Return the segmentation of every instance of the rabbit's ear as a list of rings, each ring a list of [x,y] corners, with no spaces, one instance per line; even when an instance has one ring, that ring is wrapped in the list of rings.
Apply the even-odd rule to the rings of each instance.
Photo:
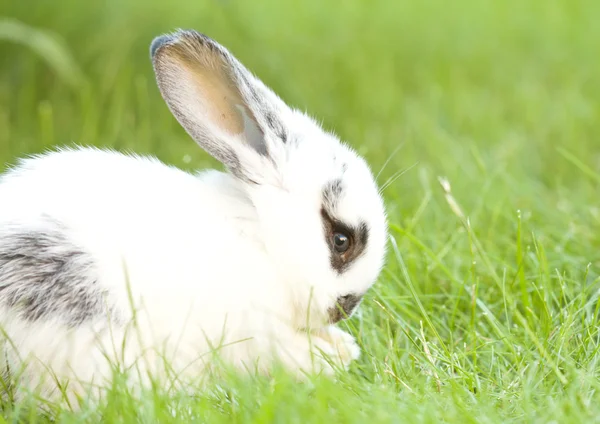
[[[151,56],[160,92],[177,120],[202,148],[225,165],[237,176],[251,181],[265,158],[272,164],[274,151],[280,148],[286,139],[285,129],[279,117],[286,105],[257,79],[222,46],[210,38],[195,31],[179,31],[171,35],[163,35],[153,40],[151,47]]]

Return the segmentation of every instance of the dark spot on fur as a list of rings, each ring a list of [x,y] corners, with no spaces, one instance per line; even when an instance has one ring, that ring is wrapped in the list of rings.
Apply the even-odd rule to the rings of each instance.
[[[369,231],[367,226],[365,222],[361,223],[358,229],[358,233],[359,241],[362,245],[366,246],[368,242]]]
[[[343,188],[342,181],[339,179],[337,179],[332,181],[325,186],[323,190],[323,200],[327,209],[329,210],[333,210],[336,208],[339,201],[342,196]]]
[[[266,122],[267,126],[272,129],[276,129],[277,121],[273,112],[269,111],[265,111],[264,115]],[[254,96],[257,101],[260,101],[257,95]]]
[[[91,256],[67,238],[64,227],[59,223],[48,218],[46,223],[38,229],[31,229],[15,224],[4,224],[0,229],[0,305],[14,309],[23,320],[34,321],[45,319],[56,319],[72,327],[108,314],[104,290],[98,284],[95,264]]]
[[[283,143],[287,143],[288,137],[287,133],[284,126],[281,122],[276,116],[276,114],[271,111],[265,109],[264,114],[267,125],[273,132]]]
[[[278,135],[281,140],[284,144],[287,144],[288,140],[288,135],[287,130],[286,132],[283,128],[283,126],[279,135]]]
[[[334,324],[345,318],[350,317],[360,302],[363,297],[352,293],[339,297],[336,301],[336,305],[328,309],[329,323]]]

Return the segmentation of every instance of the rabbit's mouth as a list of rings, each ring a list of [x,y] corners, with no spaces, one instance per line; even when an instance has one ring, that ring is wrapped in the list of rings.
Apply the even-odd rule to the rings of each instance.
[[[349,318],[356,309],[362,300],[362,297],[363,296],[351,293],[343,296],[338,297],[334,306],[328,309],[329,324],[334,324],[344,319]]]

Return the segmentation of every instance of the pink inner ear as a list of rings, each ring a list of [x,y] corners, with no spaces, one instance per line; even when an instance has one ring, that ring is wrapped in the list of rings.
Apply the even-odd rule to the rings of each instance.
[[[225,65],[219,63],[209,64],[201,62],[192,63],[185,59],[180,62],[179,73],[185,74],[185,78],[191,86],[193,95],[196,99],[191,98],[187,101],[200,103],[204,112],[210,123],[227,133],[233,135],[238,135],[244,133],[244,118],[236,106],[244,104],[238,90],[223,70]]]

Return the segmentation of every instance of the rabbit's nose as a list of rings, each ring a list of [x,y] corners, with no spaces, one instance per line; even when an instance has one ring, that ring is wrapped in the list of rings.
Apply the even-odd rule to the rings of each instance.
[[[335,305],[328,310],[329,320],[332,324],[336,323],[343,319],[350,317],[362,299],[362,295],[358,295],[353,293],[349,293],[351,294],[344,295],[337,298]]]

